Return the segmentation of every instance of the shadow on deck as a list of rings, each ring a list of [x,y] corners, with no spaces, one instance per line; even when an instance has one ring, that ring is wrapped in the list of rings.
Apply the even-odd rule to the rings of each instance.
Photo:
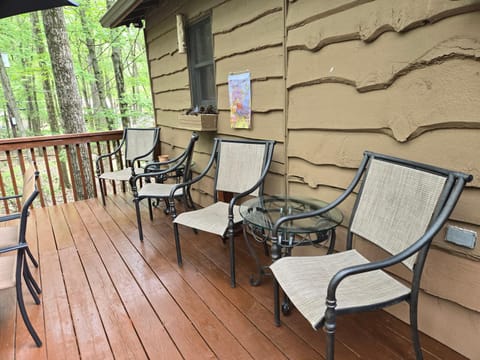
[[[196,235],[189,229],[181,229],[184,264],[182,268],[177,267],[171,220],[158,209],[153,222],[148,221],[148,211],[143,211],[145,242],[139,242],[133,205],[127,193],[108,197],[107,207],[103,208],[99,200],[94,199],[32,210],[27,236],[32,250],[39,259],[40,268],[31,270],[42,285],[41,305],[37,307],[25,289],[25,298],[31,319],[44,343],[43,348],[36,348],[16,308],[14,291],[8,290],[2,294],[0,310],[0,359],[165,359],[323,359],[326,339],[322,331],[314,331],[295,309],[289,317],[282,317],[282,327],[274,327],[271,279],[267,277],[260,287],[249,286],[249,278],[255,263],[246,253],[243,238],[237,237],[237,289],[230,288],[229,277],[228,249],[219,238],[203,233]],[[375,312],[341,317],[339,321],[336,350],[338,359],[413,359],[408,326],[384,311]],[[454,351],[424,335],[422,341],[425,359],[465,359]]]

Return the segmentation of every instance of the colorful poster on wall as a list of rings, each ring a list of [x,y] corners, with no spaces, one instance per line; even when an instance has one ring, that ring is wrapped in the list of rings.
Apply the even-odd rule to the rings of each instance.
[[[240,128],[249,129],[251,126],[251,96],[250,73],[248,72],[229,74],[228,78],[229,100],[231,114],[230,115],[230,120],[231,128]]]

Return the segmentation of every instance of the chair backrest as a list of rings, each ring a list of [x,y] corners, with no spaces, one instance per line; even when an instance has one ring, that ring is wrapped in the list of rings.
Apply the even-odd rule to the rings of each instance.
[[[191,179],[191,170],[193,155],[195,144],[199,138],[199,135],[195,132],[193,132],[190,141],[185,150],[183,156],[184,154],[184,160],[181,161],[184,165],[182,182],[185,182]]]
[[[423,236],[442,208],[453,186],[453,172],[423,164],[416,163],[387,156],[376,154],[369,158],[363,183],[359,192],[351,219],[350,232],[358,235],[372,242],[393,255],[397,254],[415,243]],[[418,253],[402,261],[406,266],[412,269]]]
[[[273,153],[274,141],[266,140],[238,140],[216,139],[218,141],[217,152],[217,160],[216,181],[215,190],[236,193],[241,193],[250,189],[260,181],[262,181],[260,185],[250,194],[257,195],[263,193],[263,178],[271,163]]]
[[[134,160],[149,160],[153,159],[155,147],[157,146],[159,137],[159,128],[127,128],[124,130],[125,152],[125,160],[130,163]]]
[[[32,193],[34,192],[36,184],[37,173],[33,164],[28,164],[23,175],[23,182],[22,199],[21,203],[23,207],[28,200]]]

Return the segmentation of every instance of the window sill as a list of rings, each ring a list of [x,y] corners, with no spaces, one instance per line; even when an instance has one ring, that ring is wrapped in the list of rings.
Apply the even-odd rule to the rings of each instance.
[[[198,131],[217,131],[217,122],[218,114],[205,114],[191,115],[179,114],[178,117],[178,123],[177,128]]]

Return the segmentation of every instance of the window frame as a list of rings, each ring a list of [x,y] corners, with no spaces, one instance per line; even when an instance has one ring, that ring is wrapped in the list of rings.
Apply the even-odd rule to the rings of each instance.
[[[217,107],[217,92],[216,85],[215,64],[213,52],[213,35],[211,29],[211,13],[189,24],[186,29],[187,66],[188,66],[190,86],[191,101],[192,109],[196,106],[205,108],[209,106]],[[211,49],[211,58],[203,61],[196,62],[197,53],[194,46],[191,45],[192,31],[199,31],[206,23],[207,25],[209,33],[210,44],[207,44],[207,37],[200,34],[205,42],[202,46],[206,46],[210,45]],[[213,98],[206,98],[204,93],[202,95],[202,86],[200,82],[201,69],[206,68],[211,65],[213,76],[209,85],[213,94]]]

